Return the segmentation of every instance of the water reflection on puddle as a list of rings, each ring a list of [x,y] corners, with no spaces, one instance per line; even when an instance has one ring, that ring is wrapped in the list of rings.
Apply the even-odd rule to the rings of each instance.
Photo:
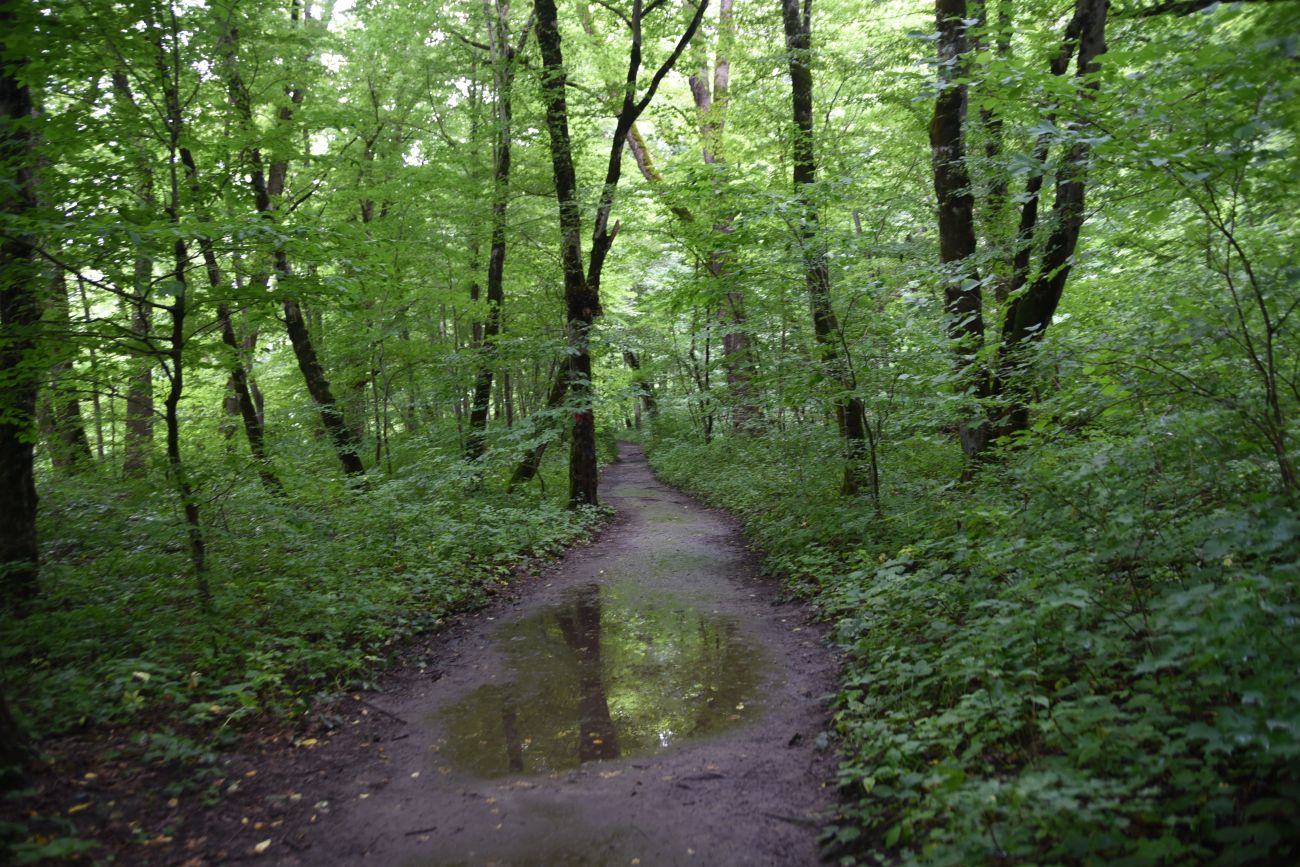
[[[495,682],[471,690],[436,717],[445,735],[438,748],[440,759],[476,775],[492,777],[515,773],[541,774],[572,768],[592,759],[614,759],[655,752],[690,738],[712,734],[742,722],[757,711],[765,662],[761,649],[745,638],[734,618],[708,613],[675,596],[647,594],[592,584],[569,592],[561,603],[496,631],[490,638],[500,645],[506,664]]]

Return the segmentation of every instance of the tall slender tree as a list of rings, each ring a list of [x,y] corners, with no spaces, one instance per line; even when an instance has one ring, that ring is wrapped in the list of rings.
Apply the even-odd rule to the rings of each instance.
[[[972,24],[966,0],[936,0],[939,61],[939,87],[930,132],[945,298],[946,330],[956,355],[959,388],[976,398],[1001,397],[1009,404],[1005,415],[992,420],[980,414],[963,420],[960,439],[964,454],[973,458],[986,452],[993,433],[1010,434],[1027,428],[1029,415],[1028,375],[1031,349],[1046,334],[1066,286],[1084,222],[1084,203],[1091,144],[1076,128],[1058,164],[1051,215],[1045,224],[1038,219],[1046,168],[1030,175],[1023,194],[1007,283],[997,359],[988,365],[981,354],[986,339],[980,277],[975,263],[976,239],[975,211],[965,136],[967,91],[962,68],[967,52],[966,29]],[[1105,52],[1105,30],[1110,0],[1077,0],[1061,46],[1051,60],[1050,71],[1056,78],[1067,74],[1071,58],[1077,55],[1076,90],[1080,104],[1093,101],[1100,86],[1098,58]],[[1054,135],[1047,130],[1036,137],[1032,164],[1045,167]],[[1059,111],[1053,110],[1048,118],[1055,123]],[[1042,250],[1035,268],[1035,251]]]
[[[123,474],[129,477],[137,477],[146,473],[155,417],[153,375],[156,362],[153,352],[137,352],[132,359],[132,372],[127,385],[125,408]],[[128,330],[136,337],[136,347],[147,347],[152,339],[153,306],[151,302],[154,262],[147,249],[138,240],[133,255],[132,285],[123,302],[129,317]],[[154,158],[147,140],[131,144],[134,199],[130,207],[121,208],[123,218],[134,225],[143,226],[153,219],[156,206],[154,194]],[[124,130],[140,119],[140,110],[132,91],[130,80],[120,62],[111,75],[113,90],[113,117]]]
[[[37,534],[37,497],[33,463],[38,387],[43,374],[37,351],[42,306],[41,287],[44,270],[36,260],[36,239],[31,227],[37,203],[32,95],[26,80],[27,59],[16,52],[12,38],[21,32],[22,3],[3,0],[0,4],[0,166],[5,182],[0,184],[0,218],[4,221],[0,244],[0,574],[4,605],[21,611],[37,593],[40,553]]]
[[[188,342],[187,323],[190,307],[188,270],[190,255],[187,241],[180,227],[182,175],[180,138],[183,130],[181,32],[173,3],[168,0],[165,22],[154,22],[156,66],[161,96],[162,122],[166,137],[168,190],[164,210],[173,235],[173,265],[167,290],[173,299],[167,307],[171,325],[167,343],[167,364],[164,368],[168,381],[168,389],[164,402],[164,417],[166,425],[166,455],[172,480],[180,499],[185,520],[191,561],[200,603],[206,610],[211,604],[206,548],[197,495],[182,454],[179,405],[184,395],[186,366],[185,357]]]
[[[479,345],[480,356],[474,384],[467,441],[467,457],[476,461],[485,451],[487,420],[496,363],[496,342],[502,328],[506,252],[507,210],[509,205],[513,111],[513,86],[518,56],[529,33],[531,19],[522,29],[517,47],[511,43],[508,0],[484,0],[488,21],[487,28],[495,93],[496,133],[493,145],[494,164],[492,198],[491,235],[486,285],[487,313],[484,320]]]
[[[988,375],[977,364],[984,340],[983,309],[979,275],[975,260],[976,244],[975,205],[967,159],[965,130],[967,98],[961,65],[966,59],[967,0],[936,0],[938,35],[938,91],[930,131],[934,185],[938,202],[939,249],[942,274],[946,333],[954,351],[959,387],[980,399],[989,395]],[[961,446],[967,455],[979,454],[987,447],[989,428],[987,420],[978,409],[973,418],[964,420],[960,427]]]
[[[689,23],[673,49],[654,74],[644,94],[638,98],[638,78],[642,63],[643,16],[661,5],[660,0],[654,0],[647,6],[636,0],[625,22],[632,38],[620,107],[616,118],[604,182],[598,197],[589,258],[584,272],[581,239],[581,214],[569,127],[566,90],[567,76],[564,64],[555,0],[535,0],[537,36],[543,63],[542,81],[561,234],[561,261],[564,277],[569,363],[569,387],[575,406],[570,450],[569,499],[572,506],[597,504],[598,477],[590,343],[592,326],[601,312],[600,280],[608,253],[618,231],[618,224],[608,225],[622,169],[622,153],[627,135],[698,28],[709,0],[700,0]]]
[[[50,267],[51,276],[45,318],[55,337],[62,340],[62,351],[56,353],[50,372],[47,389],[39,410],[51,461],[59,471],[74,473],[89,467],[92,461],[92,452],[75,383],[69,382],[74,372],[75,350],[67,339],[71,328],[71,315],[65,274],[61,267]]]
[[[868,440],[873,434],[866,420],[864,402],[855,392],[856,385],[831,295],[831,278],[824,241],[820,232],[820,218],[815,188],[817,167],[814,144],[813,85],[811,65],[811,0],[781,0],[781,4],[791,85],[793,122],[792,155],[794,188],[800,207],[798,235],[807,292],[811,307],[813,328],[821,362],[836,392],[833,401],[837,423],[844,446],[844,468],[841,491],[852,496],[866,489],[878,498],[878,478]]]
[[[360,439],[347,423],[319,357],[300,304],[291,291],[296,277],[283,243],[277,242],[272,252],[272,265],[282,297],[281,304],[283,319],[297,363],[308,390],[318,409],[323,426],[330,438],[344,472],[349,475],[362,475],[365,471],[360,452]],[[257,212],[271,225],[277,224],[279,218],[278,203],[285,190],[289,168],[288,158],[272,158],[268,166],[259,145],[248,148],[248,176]],[[238,28],[228,23],[222,38],[224,54],[223,61],[227,87],[238,118],[246,134],[253,135],[256,128],[253,111],[253,97],[241,73],[238,58]],[[305,96],[304,85],[292,84],[286,87],[286,101],[282,102],[276,115],[278,124],[289,125]],[[295,26],[302,23],[304,13],[298,0],[291,5],[291,18]],[[262,273],[258,282],[268,283],[270,274]]]

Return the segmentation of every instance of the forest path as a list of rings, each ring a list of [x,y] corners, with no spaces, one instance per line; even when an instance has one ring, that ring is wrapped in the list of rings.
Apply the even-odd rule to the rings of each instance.
[[[774,582],[762,580],[733,520],[656,481],[639,446],[622,444],[619,462],[604,471],[601,497],[616,508],[616,517],[592,545],[577,549],[521,589],[519,596],[472,617],[432,647],[432,667],[399,679],[397,687],[364,698],[374,711],[403,724],[334,779],[337,797],[279,861],[286,864],[483,865],[788,865],[817,863],[815,835],[832,795],[822,784],[834,773],[830,755],[816,747],[827,719],[822,697],[833,688],[834,658],[802,607],[776,601]]]

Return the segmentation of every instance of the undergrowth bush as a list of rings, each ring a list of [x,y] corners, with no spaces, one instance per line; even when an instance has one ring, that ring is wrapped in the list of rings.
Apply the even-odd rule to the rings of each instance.
[[[291,478],[288,498],[266,497],[251,478],[205,487],[213,604],[207,613],[198,604],[173,495],[164,487],[132,487],[115,478],[50,479],[43,493],[42,536],[46,543],[42,595],[30,617],[5,620],[0,662],[4,689],[33,735],[42,738],[87,726],[126,724],[139,728],[180,725],[203,735],[258,714],[301,715],[316,697],[366,683],[387,661],[396,642],[437,625],[444,617],[479,604],[519,566],[534,558],[547,558],[586,535],[599,517],[598,510],[568,510],[560,498],[530,489],[504,494],[498,485],[480,485],[457,453],[427,448],[400,462],[390,477],[377,472],[356,488],[328,476]],[[559,475],[546,490],[563,493]]]
[[[831,435],[809,430],[701,444],[660,436],[650,454],[660,476],[740,515],[771,569],[824,612],[848,658],[833,715],[841,746],[841,807],[824,840],[846,863],[1283,864],[1300,860],[1300,651],[1295,641],[1300,518],[1292,506],[1268,495],[1263,469],[1245,461],[1214,465],[1187,459],[1197,432],[1159,429],[1128,438],[1101,437],[1030,444],[961,485],[952,444],[917,437],[890,452],[883,513],[835,496],[839,463]]]

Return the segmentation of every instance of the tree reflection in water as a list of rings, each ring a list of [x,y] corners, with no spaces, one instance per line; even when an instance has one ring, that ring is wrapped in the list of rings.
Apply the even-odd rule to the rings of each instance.
[[[578,675],[579,707],[579,733],[578,756],[580,762],[596,759],[613,759],[619,756],[618,738],[609,710],[604,683],[604,673],[601,657],[601,602],[599,585],[590,585],[577,590],[570,606],[556,611],[556,618],[566,644],[573,653]]]
[[[504,625],[489,637],[501,648],[505,665],[484,675],[492,681],[470,690],[430,721],[444,730],[441,758],[473,774],[492,777],[515,773],[550,773],[593,760],[608,760],[656,751],[692,737],[710,734],[742,722],[761,704],[760,688],[765,661],[761,650],[749,642],[734,619],[700,610],[678,596],[642,593],[631,583],[623,585],[587,585],[567,593],[561,603],[515,623]]]

